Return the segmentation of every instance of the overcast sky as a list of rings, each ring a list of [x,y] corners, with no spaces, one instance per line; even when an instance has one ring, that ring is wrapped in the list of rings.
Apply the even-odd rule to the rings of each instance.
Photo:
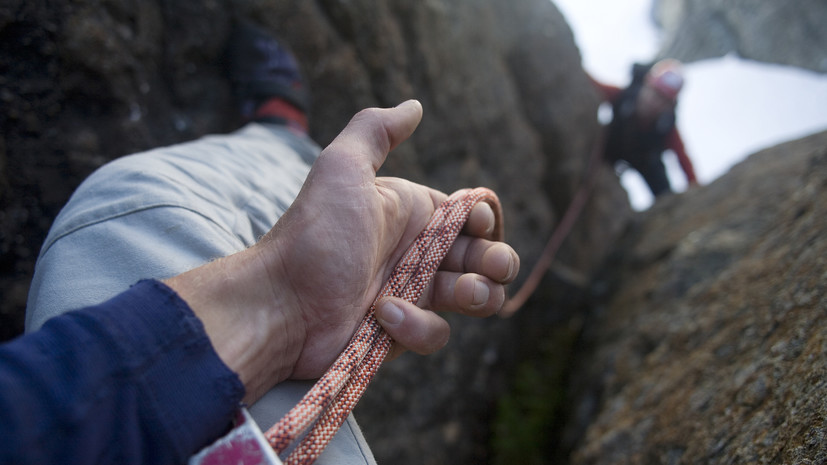
[[[827,76],[791,67],[764,64],[731,56],[686,65],[686,82],[678,108],[678,126],[701,184],[709,183],[750,154],[775,144],[827,129]],[[651,20],[650,13],[652,0],[553,0],[569,21],[582,56],[584,68],[598,80],[621,86],[628,83],[631,63],[651,61],[658,49],[658,32]],[[651,196],[641,178],[635,172],[629,171],[620,179],[629,192],[633,208],[644,209],[651,205]],[[685,179],[673,156],[664,157],[674,188],[679,191],[685,189]]]

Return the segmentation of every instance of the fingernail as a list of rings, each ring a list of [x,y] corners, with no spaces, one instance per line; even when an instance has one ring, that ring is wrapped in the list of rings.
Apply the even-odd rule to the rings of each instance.
[[[519,257],[514,251],[509,251],[508,269],[506,275],[505,280],[510,282],[517,277],[516,276],[519,270]]]
[[[390,302],[384,302],[379,309],[378,316],[382,323],[394,326],[398,325],[404,320],[404,313],[399,307]]]
[[[474,285],[472,301],[472,305],[476,306],[486,304],[489,298],[489,289],[487,285],[480,280],[476,278]]]
[[[502,253],[505,252],[507,258],[506,261],[504,274],[501,277],[495,278],[504,282],[509,282],[515,278],[518,271],[519,258],[508,246],[503,243],[500,243],[491,248],[492,252],[498,255],[494,259],[498,261],[502,260]],[[502,266],[499,262],[498,265]]]
[[[397,105],[396,108],[399,108],[409,106],[419,107],[421,110],[422,104],[418,100],[414,99],[409,99]]]
[[[511,280],[512,279],[516,277],[514,276],[516,272],[515,267],[516,260],[513,255],[514,254],[509,254],[510,256],[509,265],[507,275],[507,279]]]
[[[486,228],[485,237],[492,237],[496,226],[497,225],[496,220],[496,216],[494,212],[493,208],[489,203],[485,202],[481,202],[480,205],[481,205],[488,210],[487,216],[490,220]]]

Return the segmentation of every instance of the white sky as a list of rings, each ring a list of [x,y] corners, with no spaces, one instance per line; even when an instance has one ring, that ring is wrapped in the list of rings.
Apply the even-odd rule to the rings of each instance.
[[[749,154],[778,143],[827,129],[827,76],[791,67],[764,64],[730,56],[690,64],[685,67],[686,82],[677,110],[678,126],[700,182],[704,184],[711,182]],[[620,86],[628,84],[631,63],[651,61],[658,49],[658,32],[651,20],[651,0],[553,0],[571,25],[587,71],[600,81]],[[646,209],[652,204],[651,195],[639,175],[630,169],[621,178],[635,209]],[[684,190],[685,178],[674,157],[668,156],[664,158],[675,190]]]

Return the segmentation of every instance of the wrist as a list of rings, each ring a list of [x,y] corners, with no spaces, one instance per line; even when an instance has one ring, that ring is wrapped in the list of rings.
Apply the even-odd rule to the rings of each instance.
[[[190,307],[203,323],[207,334],[216,352],[225,364],[238,375],[246,389],[245,402],[252,403],[274,385],[290,376],[303,344],[303,335],[300,317],[294,312],[288,311],[291,307],[271,284],[270,274],[255,247],[215,261],[165,281]]]

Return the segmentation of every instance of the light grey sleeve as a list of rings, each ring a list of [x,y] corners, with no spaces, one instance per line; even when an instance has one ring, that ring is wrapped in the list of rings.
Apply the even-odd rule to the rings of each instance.
[[[29,296],[26,317],[26,331],[37,330],[47,319],[70,310],[99,303],[123,291],[141,279],[164,279],[251,246],[268,231],[294,200],[320,150],[311,140],[284,127],[250,124],[232,134],[206,137],[199,140],[120,158],[100,168],[81,184],[56,219],[40,252]],[[317,463],[376,463],[351,415]],[[251,413],[264,431],[274,423],[275,412],[285,412],[295,404],[309,387],[306,383],[281,383],[252,407]]]

